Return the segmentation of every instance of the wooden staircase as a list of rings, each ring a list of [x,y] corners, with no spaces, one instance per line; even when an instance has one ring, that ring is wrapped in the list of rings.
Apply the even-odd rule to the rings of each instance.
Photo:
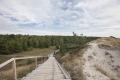
[[[55,58],[51,56],[52,57],[48,57],[50,58],[45,62],[43,64],[37,65],[39,66],[25,77],[22,78],[22,80],[71,80],[71,79],[68,73],[65,71],[64,70],[56,60]]]
[[[13,74],[14,80],[71,80],[71,78],[68,72],[63,68],[62,67],[58,62],[53,56],[53,54],[49,55],[49,57],[47,56],[35,56],[25,57],[13,58],[1,64],[0,63],[0,68],[1,68],[10,63],[11,62],[12,62]],[[35,70],[34,70],[30,73],[21,79],[22,78],[18,79],[17,77],[16,66],[16,60],[25,59],[29,59],[31,58],[35,59],[35,66],[36,66]],[[36,60],[39,58],[44,61],[45,61],[45,62],[41,64],[37,64],[38,61]],[[46,62],[45,59],[48,59]],[[2,80],[4,80],[3,78]],[[1,80],[1,77],[0,79]]]

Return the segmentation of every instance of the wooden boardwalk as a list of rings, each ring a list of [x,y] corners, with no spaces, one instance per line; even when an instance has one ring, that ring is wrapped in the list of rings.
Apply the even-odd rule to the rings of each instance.
[[[48,56],[32,56],[26,57],[12,58],[5,62],[1,64],[0,63],[0,68],[1,68],[8,64],[12,62],[12,64],[13,76],[14,80],[71,80],[71,78],[68,72],[63,68],[62,67],[58,62],[53,56],[53,52],[50,56],[49,54],[49,59]],[[36,66],[35,70],[34,70],[30,73],[21,79],[22,78],[17,78],[17,74],[16,61],[19,60],[23,60],[25,59],[35,59],[35,66]],[[41,64],[37,64],[37,59],[39,58],[44,61],[45,61],[45,62]],[[3,78],[1,77],[2,80],[6,80],[7,77],[3,77]],[[46,62],[45,59],[48,59]]]
[[[57,61],[53,56],[50,56],[48,60],[42,64],[38,65],[38,67],[26,76],[21,79],[22,80],[71,80],[69,73],[64,69],[63,69]]]

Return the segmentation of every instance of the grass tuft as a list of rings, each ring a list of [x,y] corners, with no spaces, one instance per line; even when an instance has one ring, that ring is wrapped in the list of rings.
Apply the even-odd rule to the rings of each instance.
[[[114,76],[114,74],[107,73],[107,71],[106,71],[102,68],[103,67],[98,64],[96,62],[95,65],[96,69],[102,73],[104,75],[108,77],[112,80],[120,80],[118,79]]]

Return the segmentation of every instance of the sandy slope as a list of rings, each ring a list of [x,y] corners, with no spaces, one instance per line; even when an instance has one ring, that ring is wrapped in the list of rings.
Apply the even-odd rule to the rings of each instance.
[[[89,47],[83,56],[84,64],[83,74],[85,75],[86,79],[87,80],[112,80],[110,79],[120,80],[120,50],[114,50],[102,49],[98,47],[98,43],[94,42],[88,44],[92,47],[90,49]]]

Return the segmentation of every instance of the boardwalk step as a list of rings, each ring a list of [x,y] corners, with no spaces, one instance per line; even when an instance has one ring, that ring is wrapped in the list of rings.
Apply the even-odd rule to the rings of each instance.
[[[54,57],[49,57],[49,59],[45,62],[43,64],[39,64],[37,68],[30,73],[25,77],[24,77],[20,80],[54,80],[54,79],[56,76],[56,80],[72,80],[70,79],[66,79],[65,76],[62,71],[60,67],[59,65],[58,67],[58,62],[57,64]]]

